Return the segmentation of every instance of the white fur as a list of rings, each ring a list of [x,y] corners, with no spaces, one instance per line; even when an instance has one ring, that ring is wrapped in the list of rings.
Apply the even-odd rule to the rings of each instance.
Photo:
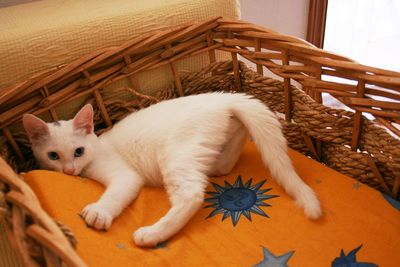
[[[110,130],[97,138],[94,133],[86,133],[73,128],[79,114],[72,121],[62,121],[60,125],[48,124],[49,133],[46,139],[32,144],[36,158],[43,167],[60,171],[65,170],[65,164],[72,164],[75,176],[79,174],[97,180],[108,188],[98,201],[87,206],[81,213],[86,222],[97,229],[108,229],[111,223],[136,196],[143,185],[164,186],[170,198],[171,208],[159,221],[150,226],[139,228],[133,235],[135,243],[140,246],[153,246],[173,236],[184,226],[203,203],[204,193],[209,175],[220,175],[229,173],[238,159],[249,131],[261,154],[264,162],[269,168],[272,174],[310,218],[318,218],[322,213],[319,202],[314,193],[297,175],[287,154],[286,142],[282,134],[280,125],[275,115],[261,102],[243,94],[211,93],[168,100],[131,114],[118,123]],[[85,146],[85,154],[77,159],[72,156],[76,146]],[[57,151],[60,155],[60,162],[50,161],[47,155],[48,151]]]

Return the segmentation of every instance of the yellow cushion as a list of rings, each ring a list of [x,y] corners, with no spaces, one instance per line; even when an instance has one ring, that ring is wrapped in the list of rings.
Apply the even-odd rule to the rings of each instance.
[[[260,157],[253,143],[249,142],[246,146],[237,165],[229,176],[212,178],[211,182],[218,184],[221,193],[208,194],[204,207],[216,203],[214,208],[202,208],[180,233],[164,244],[152,249],[143,249],[135,246],[130,235],[139,227],[154,223],[168,210],[169,204],[164,190],[160,188],[144,188],[137,199],[120,217],[116,219],[108,232],[98,231],[88,228],[78,214],[85,205],[97,200],[103,191],[103,187],[94,181],[47,171],[33,171],[24,175],[27,181],[37,194],[44,208],[54,217],[72,228],[78,239],[78,252],[90,266],[250,266],[260,263],[284,262],[291,266],[339,266],[340,256],[343,248],[343,258],[361,245],[360,250],[353,251],[357,262],[369,263],[388,267],[397,266],[400,261],[400,212],[385,199],[382,194],[324,166],[292,150],[288,151],[298,173],[317,193],[322,203],[325,215],[322,219],[315,221],[308,220],[294,202],[276,183],[262,164]],[[251,212],[251,222],[242,213],[234,227],[231,216],[235,213],[227,213],[227,219],[222,221],[223,212],[207,218],[212,211],[229,202],[229,196],[221,197],[229,186],[234,184],[240,174],[244,192],[254,192],[259,197],[266,196],[263,202],[272,205],[271,207],[252,205],[253,210],[257,211],[259,206],[270,218]],[[240,195],[235,204],[242,207],[246,204],[246,196]],[[208,192],[217,192],[215,184],[208,187]],[[251,187],[264,180],[268,180],[259,188]],[[251,182],[246,184],[251,177]]]
[[[0,9],[0,89],[5,85],[14,83],[27,78],[34,74],[72,61],[102,48],[119,45],[128,40],[148,32],[198,21],[203,21],[213,17],[222,16],[226,18],[235,19],[239,18],[238,2],[234,0],[167,0],[120,0],[108,1],[88,0],[82,1],[44,0]],[[171,72],[167,66],[162,69],[155,70],[135,76],[143,93],[151,93],[170,84],[173,79]],[[195,71],[209,63],[208,56],[199,56],[181,61],[177,66],[178,70]],[[222,53],[218,53],[218,59],[228,59]],[[122,87],[121,82],[115,87]]]

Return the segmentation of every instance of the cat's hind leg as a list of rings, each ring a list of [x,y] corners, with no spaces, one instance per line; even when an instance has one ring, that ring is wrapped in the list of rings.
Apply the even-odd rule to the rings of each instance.
[[[169,211],[158,221],[152,225],[139,228],[133,235],[134,241],[136,245],[144,247],[152,247],[168,239],[182,229],[194,214],[198,211],[202,204],[204,199],[204,189],[203,182],[187,181],[180,182],[176,180],[166,184],[166,189],[170,199],[171,207]],[[198,173],[191,173],[187,172],[185,175],[187,179],[196,180],[206,180],[207,178],[204,174]],[[186,178],[182,177],[180,178],[184,179]]]
[[[241,154],[245,143],[248,138],[248,133],[244,126],[240,123],[237,128],[232,131],[228,134],[228,140],[223,147],[221,152],[218,156],[213,168],[209,176],[220,176],[229,174],[235,165]]]
[[[154,246],[170,238],[183,228],[190,219],[200,208],[204,200],[204,192],[207,185],[208,179],[206,175],[206,170],[213,159],[215,159],[217,152],[202,146],[192,146],[192,150],[187,146],[183,146],[174,148],[174,153],[165,161],[167,165],[162,168],[164,180],[164,185],[169,197],[171,208],[161,219],[152,225],[139,228],[133,235],[134,242],[139,246],[148,247]]]

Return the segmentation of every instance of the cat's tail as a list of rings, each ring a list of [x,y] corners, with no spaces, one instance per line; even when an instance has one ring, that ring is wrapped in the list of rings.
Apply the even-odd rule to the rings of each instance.
[[[232,107],[233,114],[245,125],[257,146],[262,156],[263,161],[269,168],[272,175],[285,190],[290,195],[295,199],[297,204],[304,209],[306,216],[310,218],[315,219],[321,216],[322,212],[319,201],[311,188],[302,181],[295,171],[287,152],[287,144],[282,132],[280,123],[274,113],[267,108],[262,102],[249,96],[238,94],[237,98]]]

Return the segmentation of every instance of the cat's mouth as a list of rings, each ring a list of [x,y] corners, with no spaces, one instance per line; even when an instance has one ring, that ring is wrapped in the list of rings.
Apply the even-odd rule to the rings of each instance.
[[[78,176],[81,172],[81,170],[75,168],[71,168],[71,167],[69,168],[64,168],[62,169],[62,173],[67,174],[65,175]]]

